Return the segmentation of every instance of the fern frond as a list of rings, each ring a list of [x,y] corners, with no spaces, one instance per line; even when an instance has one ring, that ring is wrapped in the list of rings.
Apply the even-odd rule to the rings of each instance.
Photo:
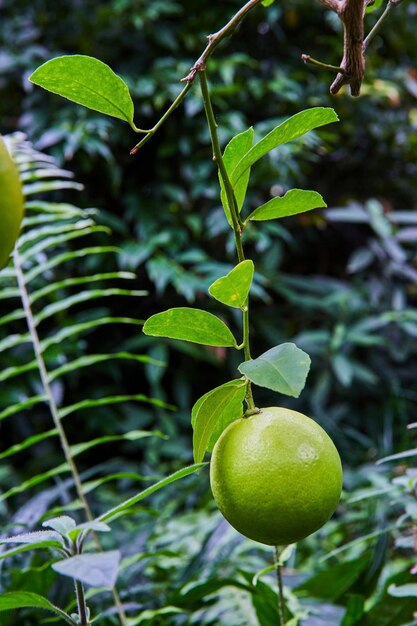
[[[138,354],[118,348],[113,352],[85,353],[85,336],[102,328],[123,324],[134,329],[144,321],[135,317],[113,316],[105,303],[119,297],[134,298],[145,296],[145,291],[119,286],[137,279],[133,273],[108,268],[98,271],[83,271],[87,260],[103,257],[110,266],[119,248],[109,244],[97,245],[93,239],[109,235],[109,228],[96,223],[97,209],[81,209],[72,203],[56,201],[56,192],[79,191],[83,187],[73,180],[73,174],[57,166],[53,158],[38,152],[19,134],[8,138],[21,175],[27,199],[22,232],[16,247],[15,266],[9,265],[0,275],[0,295],[3,311],[0,321],[0,350],[4,357],[0,366],[0,381],[8,393],[0,394],[0,420],[14,420],[26,415],[25,435],[19,443],[13,442],[0,452],[0,460],[23,453],[33,455],[39,446],[51,445],[59,439],[65,455],[65,463],[48,468],[5,491],[1,498],[6,500],[19,494],[30,492],[62,473],[72,473],[77,497],[82,503],[88,517],[92,517],[73,457],[108,441],[129,441],[151,435],[137,430],[70,444],[67,440],[61,421],[65,416],[112,406],[114,410],[127,403],[140,403],[172,410],[170,405],[142,394],[116,394],[111,392],[102,397],[95,397],[86,389],[87,398],[65,403],[64,383],[71,374],[112,362],[159,363],[145,354]],[[46,198],[49,192],[55,192],[53,201]],[[54,388],[61,389],[60,398],[55,396]],[[100,309],[94,308],[94,302],[100,303]]]

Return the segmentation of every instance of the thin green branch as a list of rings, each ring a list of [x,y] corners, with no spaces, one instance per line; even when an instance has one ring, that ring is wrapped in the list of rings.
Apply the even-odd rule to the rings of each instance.
[[[231,217],[236,249],[239,262],[245,261],[242,239],[242,231],[243,227],[233,189],[223,158],[222,152],[219,141],[216,122],[211,100],[205,69],[201,68],[199,71],[199,77],[201,89],[207,121],[211,139],[213,154],[213,159],[217,164],[224,186]],[[249,300],[247,299],[242,310],[243,318],[243,344],[245,360],[251,360],[250,350],[249,331]],[[255,409],[251,385],[250,381],[247,381],[246,401],[250,410]]]
[[[250,10],[260,4],[263,0],[250,0],[233,16],[225,26],[216,33],[208,36],[208,44],[199,58],[192,67],[188,75],[181,80],[187,84],[172,104],[156,124],[150,130],[145,130],[134,127],[135,132],[145,134],[142,140],[131,149],[130,154],[134,155],[147,143],[182,102],[190,88],[196,76],[205,66],[207,62],[219,44],[227,37],[231,35]]]
[[[326,69],[333,72],[342,73],[346,73],[344,69],[340,66],[336,66],[321,62],[306,54],[301,54],[301,58],[304,62],[321,68],[322,69]]]
[[[208,44],[199,58],[192,67],[188,75],[182,79],[184,81],[193,82],[198,72],[206,66],[208,60],[212,55],[215,50],[222,41],[229,36],[231,36],[241,22],[247,14],[251,10],[262,2],[262,0],[249,0],[229,21],[225,26],[216,33],[208,36]]]
[[[187,83],[186,85],[168,109],[165,113],[155,125],[153,128],[147,131],[138,131],[141,132],[145,132],[147,133],[143,139],[130,151],[131,156],[132,155],[136,154],[141,147],[147,143],[163,124],[170,116],[176,108],[180,105],[190,88],[192,83]]]
[[[44,358],[38,333],[30,302],[30,298],[26,284],[19,253],[17,245],[13,254],[15,270],[24,312],[42,384],[54,424],[58,434],[65,459],[70,469],[74,483],[77,495],[84,509],[88,521],[92,521],[94,517],[84,493],[81,479],[76,465],[72,456],[70,446],[64,429],[62,425],[60,413],[51,389],[48,372]],[[114,589],[112,591],[115,604],[118,610],[120,619],[122,626],[127,626],[127,619],[117,591],[118,590]],[[102,549],[98,538],[95,534],[94,538],[98,549]]]
[[[210,134],[213,152],[213,159],[217,164],[221,176],[224,184],[227,201],[230,211],[235,239],[235,242],[239,263],[245,260],[241,237],[242,233],[239,214],[232,185],[225,166],[217,132],[217,124],[215,118],[211,101],[207,79],[205,70],[200,70],[199,76],[205,111]]]
[[[403,0],[389,0],[384,11],[369,33],[365,39],[363,43],[363,51],[365,52],[371,42],[379,32],[384,22],[394,8],[401,4]]]

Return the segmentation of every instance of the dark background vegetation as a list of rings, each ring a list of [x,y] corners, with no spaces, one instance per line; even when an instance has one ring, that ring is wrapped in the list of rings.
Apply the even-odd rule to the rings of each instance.
[[[247,207],[255,207],[292,187],[315,189],[323,195],[330,209],[250,229],[246,248],[257,264],[252,310],[252,351],[254,356],[283,341],[293,340],[312,355],[312,369],[300,400],[280,398],[264,390],[257,391],[257,404],[284,404],[316,418],[335,439],[346,469],[346,496],[335,519],[315,538],[303,542],[292,565],[310,574],[317,566],[316,556],[366,534],[390,526],[404,511],[405,499],[365,498],[349,505],[349,498],[390,487],[393,476],[404,476],[405,466],[374,465],[379,458],[411,448],[409,423],[417,420],[417,209],[417,69],[415,39],[417,3],[406,1],[393,13],[369,51],[361,98],[328,95],[332,74],[302,64],[301,53],[338,65],[342,52],[342,30],[335,16],[312,0],[293,0],[254,10],[231,40],[221,46],[208,67],[222,144],[252,124],[258,138],[283,119],[309,106],[333,106],[342,121],[280,149],[261,162],[253,173]],[[205,288],[235,262],[232,240],[219,203],[216,174],[197,84],[182,106],[135,158],[128,155],[136,139],[129,127],[34,88],[26,77],[45,60],[63,54],[88,54],[102,59],[127,81],[135,101],[137,126],[150,128],[178,93],[180,80],[201,52],[207,34],[222,26],[242,2],[115,0],[104,4],[90,0],[59,2],[2,0],[0,35],[0,129],[3,134],[22,130],[37,148],[55,156],[86,187],[81,194],[69,191],[66,198],[85,207],[100,207],[99,221],[112,227],[112,242],[120,246],[119,267],[137,272],[137,288],[150,291],[134,314],[143,319],[159,310],[192,303],[218,313],[218,305],[208,297]],[[123,393],[145,393],[176,405],[175,413],[127,404],[66,424],[71,442],[119,431],[122,426],[159,428],[170,437],[162,443],[130,444],[117,453],[115,462],[138,471],[160,476],[191,461],[190,407],[203,392],[235,376],[236,358],[221,351],[157,341],[116,330],[112,337],[98,331],[90,340],[102,350],[113,341],[164,360],[165,368],[119,366],[73,376],[62,393],[76,403],[87,389],[98,398],[104,388]],[[171,603],[170,590],[178,587],[175,571],[184,584],[194,576],[213,577],[211,560],[201,547],[211,540],[227,575],[233,569],[211,534],[218,522],[205,478],[194,477],[187,484],[160,495],[151,509],[138,514],[144,530],[138,535],[128,524],[119,531],[122,546],[132,535],[141,547],[149,535],[153,551],[162,550],[160,557],[138,569],[135,580],[144,606],[154,608],[160,602]],[[374,557],[365,581],[352,580],[353,593],[371,594],[384,565],[391,575],[408,571],[414,550],[409,537],[414,511],[404,532],[402,551],[389,534],[371,544]],[[180,617],[164,617],[160,623],[234,624],[229,619],[201,609],[198,600],[188,603],[196,621],[182,622]],[[253,549],[237,547],[236,562],[252,574],[266,563]],[[31,427],[18,418],[1,433],[6,446],[18,441],[21,429]],[[37,458],[12,468],[18,480],[37,468]],[[126,314],[126,301],[113,299],[112,312]],[[104,446],[95,461],[104,462],[115,452]],[[180,550],[181,540],[195,532],[193,545]],[[346,596],[324,596],[326,601],[346,605]],[[345,552],[356,559],[369,544]],[[410,623],[410,610],[403,621],[372,622],[390,625]],[[182,552],[173,565],[165,552],[170,550]],[[118,497],[104,486],[103,501]],[[324,583],[312,594],[322,598]],[[155,602],[155,585],[162,595]],[[334,615],[327,624],[340,623]],[[377,18],[369,14],[369,27]]]

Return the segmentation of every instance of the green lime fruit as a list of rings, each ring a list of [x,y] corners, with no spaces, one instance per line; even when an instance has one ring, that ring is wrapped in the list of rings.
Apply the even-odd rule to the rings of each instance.
[[[23,216],[24,204],[21,182],[17,168],[13,160],[10,155],[2,137],[0,135],[0,270],[5,266],[14,247],[19,234]]]
[[[248,418],[241,418],[231,423],[222,433],[213,450],[210,473],[211,488],[220,512],[237,531],[249,538],[264,544],[281,546],[291,544],[313,533],[326,523],[335,510],[340,498],[342,486],[342,468],[338,451],[327,433],[313,420],[298,412],[284,408],[269,407]]]

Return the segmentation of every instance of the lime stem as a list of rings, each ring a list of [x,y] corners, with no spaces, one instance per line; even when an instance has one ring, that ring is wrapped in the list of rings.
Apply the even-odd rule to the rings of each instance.
[[[283,588],[282,571],[282,564],[280,559],[282,551],[282,547],[276,546],[274,548],[274,560],[276,572],[278,589],[278,608],[279,626],[285,626],[285,601]]]

